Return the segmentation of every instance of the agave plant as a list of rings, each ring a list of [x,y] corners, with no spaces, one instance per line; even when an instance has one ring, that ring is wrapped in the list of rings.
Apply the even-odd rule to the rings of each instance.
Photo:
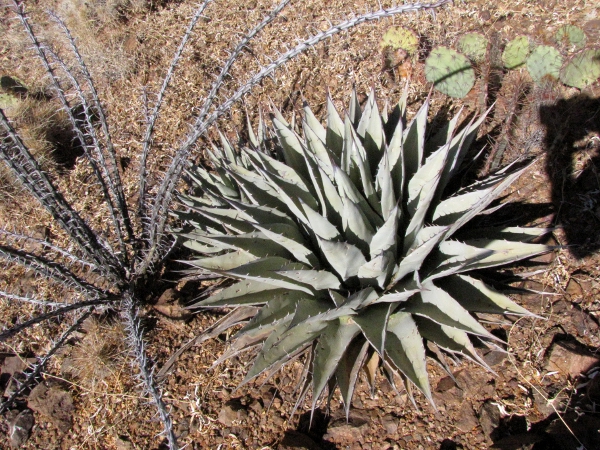
[[[443,362],[443,352],[462,355],[487,367],[472,343],[473,337],[491,344],[498,339],[478,322],[478,313],[527,315],[531,314],[478,276],[476,271],[508,264],[550,250],[546,245],[527,242],[547,232],[541,228],[469,228],[471,219],[490,210],[490,204],[523,172],[507,169],[460,189],[449,189],[485,115],[457,131],[458,115],[430,139],[426,139],[429,99],[407,125],[406,94],[391,112],[380,113],[372,92],[362,112],[355,94],[345,115],[339,114],[328,98],[325,127],[305,105],[301,136],[276,110],[271,116],[275,139],[269,139],[269,131],[261,122],[258,133],[250,132],[249,143],[236,151],[224,136],[221,147],[210,152],[214,170],[196,166],[189,170],[190,193],[180,197],[187,210],[174,213],[188,225],[179,232],[187,247],[202,255],[190,261],[192,275],[229,277],[233,284],[192,305],[196,308],[235,308],[218,326],[218,332],[248,319],[217,363],[249,349],[259,348],[242,385],[264,374],[272,375],[290,360],[305,356],[297,407],[312,389],[312,411],[328,389],[330,397],[338,386],[347,415],[361,367],[372,381],[379,365],[392,383],[395,374],[401,376],[409,393],[413,384],[432,402],[426,359],[429,354]]]

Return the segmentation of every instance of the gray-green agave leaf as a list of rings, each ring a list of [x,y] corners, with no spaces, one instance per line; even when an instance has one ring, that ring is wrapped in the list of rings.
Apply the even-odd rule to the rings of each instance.
[[[508,168],[460,189],[449,189],[486,115],[479,117],[460,128],[458,115],[427,140],[428,99],[408,124],[406,118],[406,94],[391,112],[380,110],[373,92],[361,111],[355,92],[346,113],[340,115],[328,97],[324,126],[306,105],[301,135],[275,110],[271,122],[278,144],[264,142],[268,134],[261,123],[258,133],[250,132],[250,148],[235,149],[225,137],[221,138],[223,149],[214,150],[213,169],[194,167],[189,172],[193,195],[180,195],[183,208],[174,212],[185,224],[179,238],[200,256],[188,262],[193,269],[235,279],[235,283],[196,303],[191,308],[258,308],[258,313],[235,335],[221,360],[255,349],[254,363],[244,379],[244,384],[263,374],[270,376],[293,358],[306,362],[298,400],[299,404],[312,387],[311,409],[315,409],[327,388],[331,397],[337,387],[348,413],[360,369],[365,368],[371,384],[380,365],[393,384],[394,374],[403,379],[410,394],[411,383],[432,401],[426,363],[426,347],[464,356],[486,367],[471,343],[471,337],[492,341],[496,339],[478,320],[476,313],[532,315],[502,292],[502,285],[489,283],[491,269],[549,251],[551,247],[529,242],[549,231],[544,228],[477,228],[469,225],[523,172]]]

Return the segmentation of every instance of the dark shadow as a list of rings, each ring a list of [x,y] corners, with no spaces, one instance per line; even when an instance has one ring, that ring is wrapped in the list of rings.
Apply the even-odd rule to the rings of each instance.
[[[288,448],[295,448],[311,450],[336,450],[337,448],[334,444],[323,439],[329,425],[330,417],[327,413],[320,409],[315,409],[311,420],[311,412],[309,411],[301,415],[298,422],[298,426],[296,430],[287,430],[282,440],[279,444],[279,447]]]
[[[561,99],[548,106],[540,106],[540,119],[546,130],[545,147],[547,152],[546,171],[551,182],[552,200],[555,210],[554,223],[563,227],[566,238],[566,242],[572,255],[580,259],[600,249],[600,99],[594,99],[582,94],[569,99]]]

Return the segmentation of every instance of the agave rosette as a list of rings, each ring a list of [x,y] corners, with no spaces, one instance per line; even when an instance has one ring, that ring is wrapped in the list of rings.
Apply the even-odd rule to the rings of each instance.
[[[269,130],[261,124],[257,135],[250,131],[250,144],[237,151],[223,136],[221,148],[214,147],[211,156],[215,170],[195,167],[188,172],[193,194],[180,196],[187,209],[174,213],[188,225],[181,233],[187,247],[203,255],[189,262],[197,274],[219,274],[237,281],[192,306],[237,308],[220,330],[249,318],[219,361],[249,349],[259,349],[243,384],[263,374],[272,374],[293,358],[306,353],[300,400],[312,389],[313,410],[326,390],[333,394],[336,385],[348,412],[360,368],[366,368],[370,383],[378,366],[391,380],[399,374],[410,392],[411,382],[432,401],[425,356],[444,354],[438,350],[467,357],[485,365],[470,342],[473,336],[488,342],[498,340],[479,323],[477,313],[528,315],[528,311],[470,272],[506,264],[548,251],[548,246],[528,242],[546,232],[546,228],[512,228],[474,229],[466,226],[518,177],[520,171],[505,170],[451,193],[446,188],[457,173],[484,117],[479,117],[457,132],[458,115],[429,140],[425,139],[429,101],[425,102],[412,120],[406,124],[406,94],[390,113],[380,113],[372,92],[362,112],[355,94],[342,117],[328,98],[325,127],[306,106],[302,125],[303,137],[275,110],[271,120],[276,139],[267,139]]]

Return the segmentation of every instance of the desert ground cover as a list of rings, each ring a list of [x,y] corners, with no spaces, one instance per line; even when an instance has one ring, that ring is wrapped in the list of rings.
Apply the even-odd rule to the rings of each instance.
[[[393,16],[356,26],[314,46],[282,66],[231,107],[195,146],[190,160],[206,165],[205,149],[220,144],[219,131],[233,140],[248,138],[248,128],[276,106],[287,119],[300,118],[304,102],[322,119],[328,94],[341,112],[354,87],[362,104],[374,88],[380,106],[396,104],[408,80],[410,117],[430,94],[432,129],[459,111],[464,121],[494,105],[478,136],[467,176],[477,178],[524,157],[535,161],[501,201],[507,204],[493,218],[500,224],[553,228],[544,242],[557,247],[552,252],[504,270],[514,287],[530,289],[511,296],[538,317],[484,317],[488,330],[507,342],[506,353],[479,349],[493,373],[466,359],[452,366],[452,377],[432,362],[429,366],[435,408],[417,393],[415,406],[400,383],[396,393],[381,372],[375,390],[361,374],[348,422],[340,399],[334,395],[328,410],[323,403],[310,422],[309,401],[292,416],[299,363],[291,363],[271,379],[237,388],[252,360],[246,353],[212,367],[226,347],[228,332],[206,341],[196,339],[225,314],[219,310],[191,312],[184,307],[206,291],[219,289],[223,280],[183,280],[185,249],[175,249],[158,272],[138,312],[144,332],[146,351],[180,445],[187,448],[424,449],[550,449],[600,448],[600,382],[597,351],[600,345],[600,84],[598,80],[579,90],[550,78],[535,84],[525,69],[507,70],[502,65],[501,52],[510,40],[522,34],[538,45],[556,45],[554,35],[563,25],[578,25],[586,34],[586,49],[600,46],[600,7],[593,1],[456,0],[442,7]],[[150,396],[143,389],[121,312],[104,306],[85,317],[32,383],[2,414],[0,444],[4,448],[58,448],[131,449],[168,448],[161,421]],[[68,43],[46,11],[52,10],[67,24],[91,73],[107,115],[127,205],[133,209],[139,200],[140,167],[147,116],[198,3],[185,1],[109,0],[98,2],[44,0],[24,3],[39,40],[68,55]],[[0,105],[55,185],[92,228],[110,234],[110,218],[92,172],[76,145],[65,114],[10,2],[3,2],[0,29],[4,38],[0,51],[0,74],[3,79]],[[166,91],[147,164],[148,196],[155,195],[179,144],[185,137],[224,62],[241,38],[277,5],[269,1],[214,0],[202,13]],[[240,54],[216,99],[225,100],[247,79],[297,43],[344,20],[394,4],[366,0],[292,1]],[[65,232],[3,165],[0,169],[0,245],[14,244],[9,232],[22,233],[37,239],[21,244],[24,251],[38,251],[45,243],[73,250]],[[424,60],[437,46],[455,47],[460,36],[475,30],[490,40],[486,59],[475,65],[476,83],[464,99],[452,98],[432,89],[425,76]],[[49,319],[2,339],[0,353],[0,391],[6,401],[39,360],[73,324],[76,315]],[[6,258],[0,260],[0,290],[18,296],[61,301],[73,292]],[[4,331],[52,309],[0,295],[0,322]],[[419,37],[418,50],[414,56],[381,47],[382,37],[391,26],[407,27]],[[134,220],[134,232],[143,226]]]

